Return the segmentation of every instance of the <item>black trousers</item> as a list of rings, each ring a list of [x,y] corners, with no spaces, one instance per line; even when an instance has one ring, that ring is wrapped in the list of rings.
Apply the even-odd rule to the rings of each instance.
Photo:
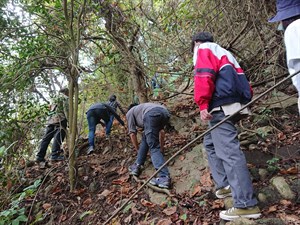
[[[47,149],[52,139],[53,139],[52,149],[51,156],[53,157],[57,156],[62,152],[61,147],[62,142],[63,142],[66,135],[67,120],[64,120],[59,123],[53,124],[49,124],[46,128],[45,133],[42,139],[39,150],[37,154],[37,159],[43,161],[46,154]]]

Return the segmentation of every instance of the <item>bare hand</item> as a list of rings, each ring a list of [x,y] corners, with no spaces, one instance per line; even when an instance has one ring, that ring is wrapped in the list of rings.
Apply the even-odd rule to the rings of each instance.
[[[200,111],[200,116],[202,121],[208,121],[212,119],[212,115],[210,113],[209,114],[207,109],[203,109],[205,110]]]

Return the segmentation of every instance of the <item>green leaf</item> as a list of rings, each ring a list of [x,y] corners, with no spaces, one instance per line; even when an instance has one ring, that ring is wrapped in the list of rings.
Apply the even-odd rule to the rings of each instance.
[[[14,219],[11,224],[14,225],[19,225],[19,223],[19,222],[21,222],[16,219]]]
[[[19,216],[15,219],[12,221],[12,225],[17,225],[21,222],[27,222],[28,219],[27,218],[25,215],[21,215]]]
[[[131,208],[131,204],[129,204],[123,209],[123,213],[127,213]]]
[[[6,153],[6,148],[3,146],[1,146],[0,149],[0,157],[3,157]]]
[[[84,217],[88,215],[90,215],[94,213],[94,211],[90,211],[92,210],[88,211],[87,211],[81,214],[80,216],[80,220],[83,220]]]
[[[41,183],[41,179],[39,179],[35,181],[34,184],[27,187],[22,190],[25,191],[31,189],[37,189]]]
[[[6,217],[10,215],[11,213],[11,211],[9,210],[4,210],[6,211],[2,211],[0,214],[0,216],[2,216]]]
[[[182,215],[181,214],[180,219],[182,219],[184,221],[188,220],[187,219],[187,214],[186,213]]]

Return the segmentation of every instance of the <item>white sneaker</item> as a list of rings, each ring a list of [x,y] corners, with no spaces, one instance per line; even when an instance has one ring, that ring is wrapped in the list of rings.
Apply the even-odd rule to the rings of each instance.
[[[94,147],[92,146],[91,145],[87,151],[87,155],[89,155],[93,153],[94,151]]]
[[[225,198],[231,196],[232,196],[231,190],[229,185],[216,191],[215,196],[216,194],[216,197],[220,199]]]

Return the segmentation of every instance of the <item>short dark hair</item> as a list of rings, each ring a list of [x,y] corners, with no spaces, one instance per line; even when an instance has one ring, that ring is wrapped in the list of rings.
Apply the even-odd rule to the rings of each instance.
[[[191,45],[191,51],[193,52],[195,44],[194,42],[214,42],[214,40],[213,36],[210,32],[204,31],[200,32],[199,32],[193,35]]]
[[[138,105],[137,103],[133,103],[129,105],[128,110],[128,111],[132,108]]]
[[[116,101],[117,98],[116,95],[112,94],[109,98],[109,101],[114,102],[112,101]]]
[[[211,33],[206,31],[202,31],[204,32],[199,32],[195,34],[192,38],[192,41],[209,42],[213,42],[214,40],[214,39]]]

